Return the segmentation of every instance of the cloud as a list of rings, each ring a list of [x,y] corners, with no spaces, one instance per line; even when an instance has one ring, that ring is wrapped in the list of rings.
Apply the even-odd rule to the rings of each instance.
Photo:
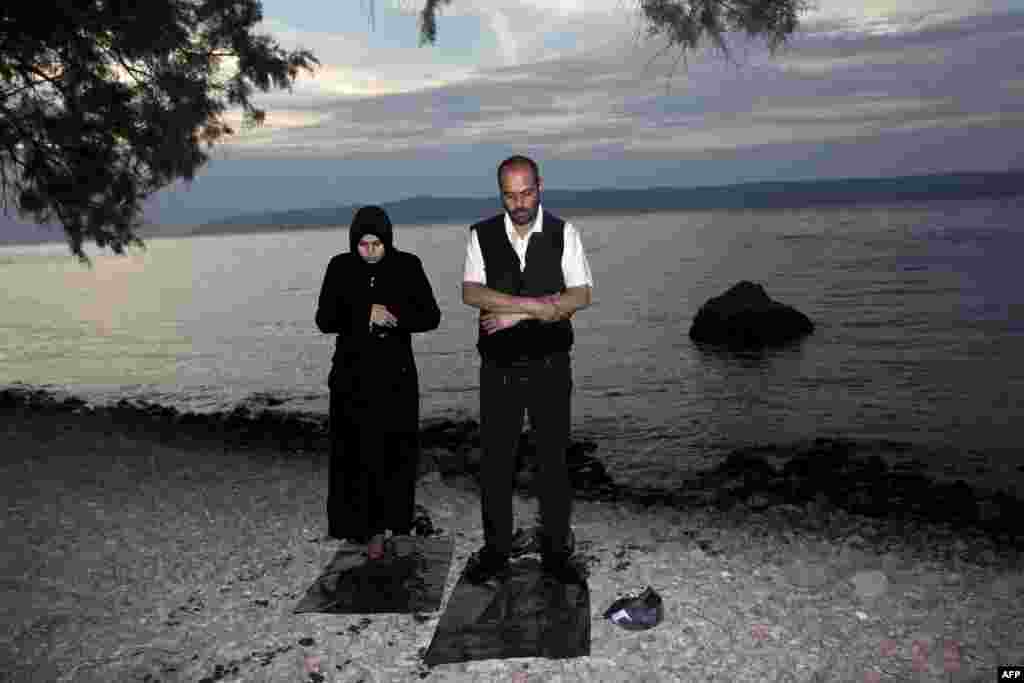
[[[754,42],[730,64],[706,50],[692,58],[669,79],[672,55],[657,56],[663,44],[641,38],[638,25],[625,20],[619,3],[521,2],[452,3],[450,12],[485,17],[480,25],[506,33],[479,65],[460,63],[417,48],[370,49],[364,39],[305,33],[288,34],[290,42],[329,47],[320,55],[326,66],[316,79],[300,80],[294,95],[277,95],[268,111],[268,127],[240,135],[227,149],[240,157],[336,158],[442,158],[450,151],[484,146],[530,148],[551,158],[590,158],[607,155],[659,158],[788,145],[821,143],[916,131],[1001,126],[1020,129],[1024,94],[1016,69],[1024,42],[1024,13],[945,18],[960,11],[949,3],[869,3],[851,13],[840,3],[827,4],[789,46],[773,57]]]
[[[889,35],[919,31],[929,26],[953,22],[985,12],[987,4],[985,0],[865,0],[853,3],[842,0],[819,0],[804,14],[802,22],[805,30],[829,37],[839,37],[852,34],[863,35]]]
[[[809,54],[780,57],[779,65],[797,75],[828,77],[835,72],[855,67],[901,64],[924,64],[937,65],[942,63],[952,56],[952,49],[929,46],[919,46],[895,47],[891,49],[855,54],[841,54],[816,56]]]
[[[591,49],[614,39],[621,34],[624,26],[640,27],[640,13],[636,4],[627,0],[597,0],[588,3],[566,1],[528,0],[485,0],[470,2],[457,0],[450,5],[443,7],[438,18],[438,43],[443,45],[446,39],[446,17],[477,17],[497,45],[494,55],[481,55],[482,59],[478,62],[481,68],[509,67],[557,58]],[[419,13],[420,3],[416,3],[414,12]]]
[[[303,72],[297,81],[292,93],[280,92],[258,95],[260,105],[273,106],[298,100],[310,106],[330,98],[342,96],[355,97],[378,96],[440,86],[464,80],[476,70],[476,64],[461,63],[429,49],[417,47],[415,42],[383,48],[371,46],[371,35],[361,27],[342,33],[299,30],[278,19],[270,18],[261,24],[258,31],[270,34],[286,50],[309,49],[321,63],[312,76]]]
[[[224,117],[229,125],[235,128],[243,138],[269,133],[274,131],[298,128],[308,128],[318,126],[326,120],[329,115],[321,112],[299,109],[286,109],[276,108],[267,118],[263,125],[248,132],[242,131],[242,115],[238,110],[227,113]]]

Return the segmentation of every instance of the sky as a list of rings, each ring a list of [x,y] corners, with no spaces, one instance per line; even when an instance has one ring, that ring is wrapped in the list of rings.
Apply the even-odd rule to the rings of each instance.
[[[709,47],[680,61],[662,38],[649,38],[636,0],[455,0],[439,14],[437,45],[418,46],[419,0],[375,0],[371,26],[370,0],[263,0],[264,21],[257,27],[287,49],[309,48],[323,63],[314,75],[302,74],[292,90],[258,95],[254,102],[268,112],[264,127],[238,131],[229,143],[217,146],[194,182],[163,190],[147,204],[147,220],[160,223],[191,223],[244,213],[390,201],[413,196],[496,196],[495,165],[510,154],[525,153],[537,160],[547,189],[579,189],[719,185],[752,181],[885,176],[1024,169],[1024,0],[819,0],[805,15],[790,43],[772,56],[761,41],[730,36],[731,61]]]

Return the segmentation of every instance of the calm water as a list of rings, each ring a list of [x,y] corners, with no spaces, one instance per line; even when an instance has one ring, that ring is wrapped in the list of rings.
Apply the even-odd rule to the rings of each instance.
[[[574,436],[599,440],[601,456],[618,480],[667,486],[740,444],[787,442],[817,436],[913,441],[935,461],[953,459],[968,479],[1020,477],[1019,419],[1024,398],[1024,294],[1018,268],[1024,248],[1024,198],[1014,200],[779,211],[719,211],[578,219],[596,282],[593,306],[576,316]],[[0,248],[0,385],[21,382],[67,390],[99,402],[136,397],[197,411],[225,410],[263,393],[285,400],[287,410],[325,413],[332,337],[317,332],[313,319],[321,279],[331,254],[347,250],[347,229],[282,234],[151,240],[148,249],[125,258],[97,254],[90,272],[58,245]],[[439,330],[415,337],[424,418],[478,416],[475,311],[461,304],[460,287],[467,229],[459,225],[396,229],[396,245],[421,256],[444,315]],[[699,306],[742,278],[761,282],[771,296],[808,313],[818,330],[799,346],[769,354],[708,354],[695,349],[686,333]]]

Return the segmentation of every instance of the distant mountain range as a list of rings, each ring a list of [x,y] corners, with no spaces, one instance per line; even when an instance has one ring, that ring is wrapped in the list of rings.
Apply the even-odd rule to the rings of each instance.
[[[543,196],[544,208],[570,217],[589,214],[633,214],[657,211],[794,208],[834,205],[880,204],[910,201],[959,200],[1006,197],[1024,194],[1024,169],[1005,172],[960,173],[871,179],[759,182],[722,186],[686,188],[661,187],[644,189],[545,190]],[[349,225],[358,204],[240,215],[195,226],[146,225],[139,231],[142,238],[280,231]],[[502,211],[496,192],[492,197],[441,197],[419,196],[381,204],[396,225],[415,225],[462,222],[467,224]],[[0,243],[63,241],[63,232],[56,228],[47,229],[7,220],[0,216]]]
[[[963,173],[870,179],[762,182],[710,187],[682,188],[661,187],[636,190],[599,189],[578,191],[564,190],[545,190],[542,197],[545,209],[566,214],[632,214],[656,211],[681,211],[685,210],[795,208],[823,205],[851,205],[909,201],[992,198],[1024,194],[1024,170],[1006,172]],[[471,222],[499,213],[501,206],[496,192],[494,196],[482,198],[414,197],[381,204],[396,225],[406,225]],[[208,223],[193,230],[193,234],[205,234],[296,229],[348,225],[359,205],[332,207],[241,215]]]

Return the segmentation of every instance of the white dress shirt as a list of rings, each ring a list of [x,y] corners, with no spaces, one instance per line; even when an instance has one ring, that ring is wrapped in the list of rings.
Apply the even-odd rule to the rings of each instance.
[[[582,244],[579,233],[571,223],[566,221],[564,227],[564,245],[561,264],[566,287],[593,286],[593,280],[588,262]],[[537,216],[525,238],[520,238],[507,212],[503,215],[507,238],[518,255],[521,272],[526,268],[526,253],[530,239],[534,233],[543,232],[543,208],[539,204]],[[472,230],[468,241],[464,272],[464,282],[486,284],[486,275],[484,261],[476,230]]]

